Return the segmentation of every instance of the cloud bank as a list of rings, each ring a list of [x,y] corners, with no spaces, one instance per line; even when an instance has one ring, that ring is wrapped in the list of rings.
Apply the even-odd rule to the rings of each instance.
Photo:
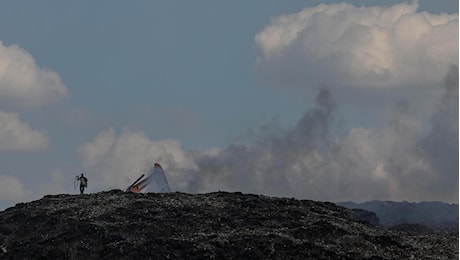
[[[304,87],[322,84],[339,87],[388,88],[414,87],[418,88],[429,87],[440,82],[451,64],[458,65],[458,41],[459,37],[458,14],[442,14],[436,15],[417,11],[418,5],[416,1],[412,3],[402,3],[387,7],[357,7],[351,4],[324,4],[304,9],[298,13],[280,16],[275,18],[255,36],[255,47],[257,54],[256,70],[270,83],[280,86],[291,86]]]

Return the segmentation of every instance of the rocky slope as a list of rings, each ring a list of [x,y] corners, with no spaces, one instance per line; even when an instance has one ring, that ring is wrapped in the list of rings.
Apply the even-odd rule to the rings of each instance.
[[[386,230],[359,219],[349,210],[329,203],[223,192],[204,194],[165,193],[161,194],[135,194],[115,190],[87,195],[49,195],[37,201],[19,204],[0,213],[0,258],[9,259],[213,259],[423,259],[458,259],[458,234],[445,233],[417,235]]]

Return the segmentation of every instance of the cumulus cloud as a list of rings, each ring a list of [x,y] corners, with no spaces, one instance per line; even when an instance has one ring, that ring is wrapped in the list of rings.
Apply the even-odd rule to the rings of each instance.
[[[7,204],[14,203],[20,201],[24,201],[30,198],[31,192],[27,189],[24,186],[18,179],[12,176],[6,175],[0,175],[0,204]]]
[[[46,133],[41,131],[31,129],[26,123],[20,121],[17,114],[0,111],[0,151],[33,151],[45,149],[48,145],[48,137]]]
[[[276,17],[262,30],[255,37],[255,46],[257,53],[256,69],[271,83],[282,86],[314,86],[321,84],[342,87],[389,88],[414,87],[431,87],[442,81],[445,72],[451,64],[458,65],[458,41],[459,35],[458,14],[432,14],[417,11],[419,4],[415,1],[411,3],[402,3],[387,7],[358,7],[347,3],[324,5],[306,8],[297,13]]]
[[[36,107],[52,103],[68,95],[67,87],[62,83],[59,75],[55,72],[38,66],[32,56],[25,50],[16,45],[5,46],[0,40],[0,107],[4,109],[16,109]]]

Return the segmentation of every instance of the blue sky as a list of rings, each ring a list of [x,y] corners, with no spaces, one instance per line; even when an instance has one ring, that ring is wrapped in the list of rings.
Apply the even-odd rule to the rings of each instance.
[[[171,1],[80,1],[68,4],[55,1],[5,1],[0,11],[0,39],[3,52],[16,54],[0,56],[0,62],[10,60],[22,65],[24,53],[35,61],[32,67],[41,73],[23,70],[19,75],[30,73],[38,76],[27,83],[0,78],[0,95],[0,109],[5,115],[4,122],[15,122],[17,137],[2,137],[17,143],[0,142],[0,174],[3,184],[16,188],[0,199],[0,203],[7,205],[23,200],[30,200],[51,193],[73,193],[73,177],[81,172],[88,173],[91,193],[110,188],[123,188],[145,168],[146,161],[159,161],[164,167],[175,189],[190,192],[204,192],[221,189],[285,196],[331,200],[350,199],[425,199],[457,201],[452,195],[429,193],[425,196],[388,191],[377,194],[323,196],[298,190],[289,184],[275,192],[257,188],[261,183],[251,179],[252,185],[239,185],[246,181],[229,179],[222,169],[228,162],[222,156],[232,157],[231,146],[243,143],[251,152],[259,141],[267,143],[267,135],[283,136],[299,126],[300,119],[317,106],[316,95],[326,85],[337,104],[332,140],[348,140],[352,129],[384,130],[388,117],[403,99],[411,104],[410,111],[421,130],[414,134],[418,139],[431,130],[430,122],[439,99],[443,97],[442,86],[451,61],[429,57],[414,64],[414,55],[397,59],[395,63],[406,63],[415,68],[380,83],[370,76],[370,81],[358,80],[359,67],[343,71],[338,62],[312,56],[310,52],[296,53],[303,44],[313,44],[307,48],[320,48],[323,33],[330,27],[318,27],[318,31],[298,31],[304,38],[295,40],[286,52],[267,55],[278,50],[270,47],[268,40],[257,40],[257,35],[274,35],[265,30],[273,25],[280,30],[287,30],[277,19],[282,16],[299,15],[306,8],[313,8],[322,3],[331,11],[339,1],[234,1],[219,3],[212,1],[187,2]],[[443,13],[456,16],[458,37],[458,1],[419,1],[416,16],[426,12],[441,18]],[[152,151],[153,156],[138,155],[136,160],[128,150],[115,158],[117,143],[129,139],[133,134],[144,144],[150,144],[145,151]],[[385,9],[400,1],[349,1],[354,7],[344,7],[343,12],[358,20],[372,5]],[[202,165],[204,157],[212,157],[220,164],[213,176],[207,179],[209,169]],[[439,52],[447,57],[458,54],[458,38],[454,48]],[[385,59],[387,50],[372,47],[378,59]],[[361,38],[361,31],[353,31],[357,36],[350,36],[343,46]],[[249,169],[260,169],[252,165],[242,169],[235,169],[235,176],[240,176]],[[435,45],[428,40],[419,44],[420,52]],[[290,170],[284,168],[282,173],[277,173],[266,178],[284,178]],[[421,63],[430,64],[432,73],[422,73],[426,68],[412,65]],[[101,139],[111,143],[106,150],[100,148]],[[112,162],[116,162],[129,167],[124,171]],[[334,20],[338,17],[325,17],[324,24]],[[372,171],[382,167],[377,159]],[[418,80],[417,70],[427,77]],[[449,35],[441,30],[434,37]],[[328,48],[313,53],[329,53]],[[187,183],[203,181],[195,187]],[[434,170],[426,173],[430,176],[438,173]],[[376,83],[376,87],[361,87]],[[281,39],[288,31],[281,31]]]

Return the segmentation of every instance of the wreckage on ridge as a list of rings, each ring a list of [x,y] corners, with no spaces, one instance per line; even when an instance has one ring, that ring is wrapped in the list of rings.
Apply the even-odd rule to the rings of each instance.
[[[146,174],[142,174],[137,180],[126,189],[126,192],[140,193],[141,192],[170,192],[170,188],[163,169],[159,163],[155,163],[153,168],[150,169]]]

